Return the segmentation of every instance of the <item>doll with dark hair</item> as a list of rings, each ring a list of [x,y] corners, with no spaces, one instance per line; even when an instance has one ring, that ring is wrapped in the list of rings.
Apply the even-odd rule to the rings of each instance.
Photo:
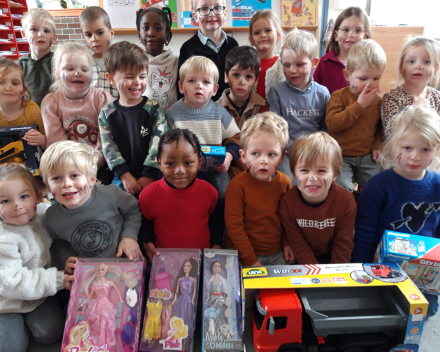
[[[213,327],[216,331],[212,331],[212,327],[210,325],[211,332],[216,333],[222,325],[227,323],[227,320],[224,314],[225,306],[225,289],[227,285],[227,281],[221,274],[223,267],[221,261],[215,260],[217,261],[212,262],[210,266],[211,278],[207,281],[206,286],[207,293],[206,297],[206,303],[210,302],[211,307],[215,308],[219,312],[218,316],[215,320],[215,323]]]

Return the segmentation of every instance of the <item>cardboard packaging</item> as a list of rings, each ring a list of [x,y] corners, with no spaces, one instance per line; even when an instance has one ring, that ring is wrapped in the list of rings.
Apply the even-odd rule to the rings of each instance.
[[[221,146],[210,146],[202,145],[201,147],[203,154],[204,152],[205,157],[202,157],[202,162],[203,160],[202,166],[199,172],[204,173],[213,173],[218,174],[215,168],[222,165],[226,156],[226,148]]]

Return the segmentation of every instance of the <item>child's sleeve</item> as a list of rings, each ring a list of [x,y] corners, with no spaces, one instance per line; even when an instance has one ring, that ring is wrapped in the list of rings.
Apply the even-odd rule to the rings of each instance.
[[[154,222],[152,217],[150,213],[149,214],[149,209],[154,208],[154,201],[155,201],[154,197],[151,193],[152,185],[148,185],[140,194],[139,197],[139,203],[140,209],[142,213],[142,222],[141,229],[139,234],[139,238],[140,242],[146,244],[151,243],[155,244]]]
[[[330,98],[330,93],[329,93],[327,88],[326,87],[322,87],[325,88],[325,91],[323,99],[324,102],[323,107],[323,116],[320,122],[320,131],[327,132],[326,115],[326,108],[328,104],[328,102]]]
[[[351,127],[357,120],[365,111],[357,101],[352,104],[347,106],[345,100],[344,102],[343,96],[339,92],[341,91],[336,91],[331,95],[329,100],[327,104],[326,117],[326,121],[327,129],[329,133],[337,133]]]
[[[284,116],[282,113],[281,109],[281,105],[280,98],[273,86],[269,91],[266,97],[267,102],[269,105],[269,111],[273,112],[280,116]]]
[[[239,152],[240,148],[240,130],[237,125],[235,120],[227,111],[224,107],[222,107],[224,116],[222,119],[222,137],[223,143],[226,147],[226,151],[231,153],[234,161],[240,158]]]
[[[121,238],[126,237],[133,239],[136,241],[138,240],[138,235],[141,227],[142,219],[142,214],[139,207],[139,203],[137,199],[132,195],[114,186],[116,194],[116,204],[120,213],[124,218],[124,222],[122,231]]]
[[[210,241],[211,247],[215,245],[223,246],[223,223],[222,219],[224,218],[223,210],[221,206],[218,201],[218,195],[217,190],[213,187],[211,187],[212,195],[212,202],[211,206],[209,210],[209,217],[208,224],[210,231]]]
[[[26,111],[26,108],[29,109],[29,113],[30,123],[33,124],[37,124],[42,135],[45,135],[45,130],[43,121],[41,111],[37,104],[32,101],[27,104],[29,104],[25,109]]]
[[[324,65],[322,60],[320,60],[316,69],[313,76],[314,81],[320,84],[322,84],[323,81],[324,71],[323,67]]]
[[[67,134],[63,126],[59,112],[59,102],[54,98],[53,94],[48,94],[43,100],[41,104],[41,113],[43,121],[46,138],[46,148],[55,142],[65,140],[67,140]]]
[[[383,135],[384,139],[388,138],[391,132],[393,125],[394,118],[399,112],[399,106],[401,105],[399,101],[393,97],[393,95],[388,92],[384,94],[384,95],[381,101],[381,116],[383,131]]]
[[[335,234],[333,240],[333,244],[331,258],[331,263],[351,263],[351,256],[353,249],[354,245],[353,241],[354,233],[354,228],[357,205],[352,194],[348,194],[348,199],[341,204],[345,207],[343,216],[342,220],[335,229]]]
[[[56,266],[59,270],[64,270],[65,264],[68,258],[72,256],[76,257],[76,253],[72,250],[69,242],[59,237],[55,232],[49,225],[46,219],[46,226],[49,233],[53,240],[50,250],[52,258],[52,265]]]

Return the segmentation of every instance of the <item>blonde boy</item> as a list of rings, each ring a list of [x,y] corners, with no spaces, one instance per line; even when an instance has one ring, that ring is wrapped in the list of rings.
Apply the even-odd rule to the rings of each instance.
[[[349,87],[333,92],[327,106],[326,119],[329,134],[336,139],[341,147],[344,160],[341,173],[336,182],[350,191],[353,191],[352,180],[354,176],[359,186],[363,187],[368,180],[380,171],[380,167],[377,162],[380,156],[380,146],[382,142],[382,132],[380,120],[380,112],[381,98],[379,94],[379,84],[386,65],[386,55],[380,45],[368,38],[357,43],[349,50],[347,68],[343,72],[345,78],[349,83]]]
[[[225,215],[227,234],[227,247],[237,249],[241,263],[245,266],[256,266],[293,263],[294,257],[277,214],[280,199],[291,187],[291,181],[287,176],[277,170],[285,158],[288,139],[288,125],[286,121],[272,112],[265,112],[245,121],[241,134],[241,144],[243,148],[240,152],[243,161],[247,164],[248,170],[236,176],[229,184],[226,192]]]
[[[30,49],[30,54],[20,57],[18,61],[23,71],[25,79],[25,83],[32,95],[32,100],[40,106],[43,99],[48,92],[52,82],[52,62],[53,52],[50,51],[52,45],[57,38],[54,21],[51,15],[46,11],[40,8],[32,8],[22,16],[22,36],[28,40]]]
[[[120,257],[123,253],[130,259],[142,255],[137,242],[142,217],[137,199],[133,196],[112,185],[106,186],[95,186],[98,157],[94,149],[88,145],[72,141],[60,141],[49,146],[41,159],[40,168],[44,182],[57,202],[46,211],[46,224],[49,232],[53,238],[53,253],[57,254],[58,266],[63,267],[67,272],[72,273],[76,260],[75,256],[86,257],[98,257],[107,258]]]

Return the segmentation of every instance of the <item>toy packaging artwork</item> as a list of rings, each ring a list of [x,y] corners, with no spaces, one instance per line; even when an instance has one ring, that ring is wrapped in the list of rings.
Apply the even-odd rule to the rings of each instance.
[[[194,345],[193,340],[196,320],[197,296],[199,284],[199,277],[201,254],[200,249],[160,249],[160,255],[153,257],[150,279],[146,302],[143,302],[146,306],[140,350],[153,352],[171,350],[193,352]]]
[[[145,269],[145,262],[142,257],[131,261],[127,259],[92,259],[78,258],[74,274],[75,280],[72,288],[62,346],[62,352],[138,352],[138,338],[140,330],[141,309],[141,303],[143,287],[143,273]]]
[[[40,175],[39,168],[40,157],[42,153],[39,146],[32,146],[27,143],[24,138],[25,134],[31,129],[39,131],[38,125],[32,125],[9,127],[4,127],[0,128],[0,164],[11,163],[16,163],[25,165],[35,177]]]
[[[400,266],[419,288],[423,292],[434,294],[440,294],[440,239],[436,238],[401,233],[389,231],[385,231],[375,255],[375,261],[379,263],[398,263]]]
[[[221,146],[210,146],[202,145],[201,147],[203,154],[204,152],[204,157],[202,157],[202,166],[199,171],[203,173],[217,173],[216,168],[222,165],[226,156],[226,148]]]
[[[203,278],[203,300],[202,351],[243,351],[243,337],[242,324],[240,270],[239,271],[238,251],[234,250],[208,249],[204,249]]]

